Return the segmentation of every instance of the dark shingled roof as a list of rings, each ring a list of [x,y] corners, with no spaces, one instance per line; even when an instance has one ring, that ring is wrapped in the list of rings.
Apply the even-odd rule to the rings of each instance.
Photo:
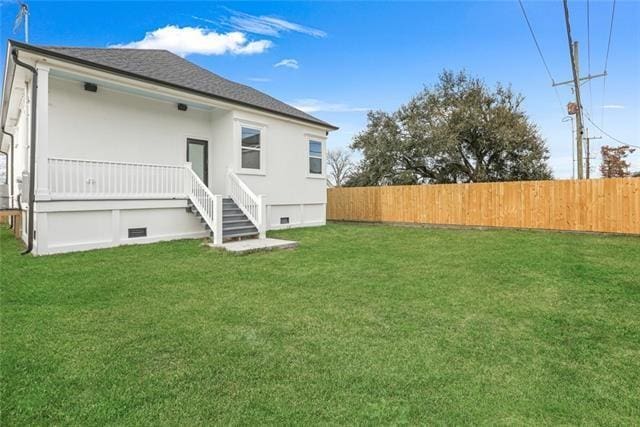
[[[334,126],[314,117],[253,88],[226,79],[180,57],[166,50],[103,48],[86,48],[26,45],[18,42],[13,42],[16,46],[21,46],[27,49],[85,65],[91,65],[113,72],[119,72],[145,80],[157,82],[238,104],[242,104],[315,124],[332,129],[338,129]]]

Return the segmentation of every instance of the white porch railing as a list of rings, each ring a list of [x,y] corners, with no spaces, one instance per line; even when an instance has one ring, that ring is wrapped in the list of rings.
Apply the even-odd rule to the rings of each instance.
[[[229,195],[251,222],[255,225],[258,230],[260,238],[266,238],[266,227],[264,223],[266,219],[266,208],[263,195],[256,195],[251,190],[234,172],[228,170],[228,187]]]
[[[185,168],[185,190],[187,195],[208,225],[213,234],[214,244],[222,244],[222,234],[222,195],[214,195],[191,168],[190,163]]]
[[[185,198],[185,179],[184,166],[86,160],[54,158],[49,158],[49,187],[51,198],[56,199],[88,199],[111,198],[118,199],[137,198]]]

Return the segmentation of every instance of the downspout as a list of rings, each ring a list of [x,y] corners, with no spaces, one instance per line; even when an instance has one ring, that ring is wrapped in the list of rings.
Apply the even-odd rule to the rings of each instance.
[[[20,61],[18,58],[18,51],[16,47],[12,51],[12,56],[16,64],[31,71],[33,77],[32,79],[31,120],[30,151],[29,179],[28,234],[27,248],[21,255],[29,254],[33,249],[34,231],[34,215],[35,193],[35,183],[36,141],[37,87],[38,72],[35,67]]]
[[[7,180],[9,180],[9,176],[11,176],[10,189],[10,207],[13,208],[14,186],[14,135],[6,131],[4,127],[2,127],[2,133],[10,137],[10,158],[8,157],[9,162],[10,160],[10,170],[7,174]]]
[[[8,153],[4,153],[7,155],[7,161],[10,161],[10,171],[6,171],[6,180],[9,184],[9,176],[11,177],[10,182],[10,188],[9,193],[10,197],[9,201],[10,201],[9,207],[12,209],[14,205],[13,201],[14,193],[14,135],[6,131],[4,127],[2,127],[2,133],[10,137],[10,159]],[[12,229],[15,225],[12,217],[10,225]]]

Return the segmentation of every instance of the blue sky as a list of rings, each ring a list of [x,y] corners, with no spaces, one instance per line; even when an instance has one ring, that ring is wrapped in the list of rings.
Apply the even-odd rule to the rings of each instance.
[[[571,131],[568,124],[561,122],[564,113],[560,107],[573,97],[569,86],[560,87],[558,100],[534,45],[517,2],[318,2],[238,2],[234,3],[190,2],[34,2],[30,3],[30,41],[35,44],[104,47],[118,45],[169,48],[202,66],[227,78],[253,86],[341,127],[329,139],[329,148],[347,146],[354,134],[365,127],[367,109],[394,110],[424,86],[434,84],[441,69],[466,70],[492,85],[496,82],[509,83],[525,96],[525,108],[551,149],[551,162],[556,178],[571,177]],[[617,1],[606,86],[606,96],[603,100],[603,78],[583,86],[583,104],[596,123],[615,138],[640,146],[640,1]],[[560,81],[571,78],[562,2],[525,1],[525,6],[554,79]],[[591,72],[595,75],[603,70],[613,0],[604,0],[590,3]],[[573,36],[581,45],[581,70],[587,75],[588,64],[586,2],[570,0]],[[12,33],[13,20],[18,8],[17,3],[4,0],[0,4],[1,41],[11,38],[22,40],[22,32]],[[634,169],[640,169],[639,149],[632,158]],[[604,143],[613,143],[606,138],[594,141],[594,152]],[[591,135],[602,135],[590,125]]]

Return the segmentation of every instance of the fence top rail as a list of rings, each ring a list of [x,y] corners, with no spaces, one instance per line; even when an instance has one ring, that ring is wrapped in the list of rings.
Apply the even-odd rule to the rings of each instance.
[[[535,183],[549,184],[560,183],[576,183],[630,181],[640,180],[640,177],[624,177],[620,178],[600,178],[584,179],[580,180],[576,179],[563,179],[541,180],[511,181],[471,182],[473,183],[450,183],[428,184],[411,184],[389,185],[367,186],[360,186],[348,187],[344,186],[338,187],[329,187],[327,191],[335,191],[373,189],[379,189],[384,188],[388,189],[395,188],[419,188],[423,187],[427,188],[438,187],[461,186],[475,186],[498,185],[534,184]]]
[[[67,158],[53,157],[49,157],[49,160],[71,162],[93,163],[100,164],[112,164],[132,166],[140,166],[159,167],[168,168],[183,169],[184,165],[159,164],[153,163],[128,162],[120,161],[94,160],[87,159]]]

